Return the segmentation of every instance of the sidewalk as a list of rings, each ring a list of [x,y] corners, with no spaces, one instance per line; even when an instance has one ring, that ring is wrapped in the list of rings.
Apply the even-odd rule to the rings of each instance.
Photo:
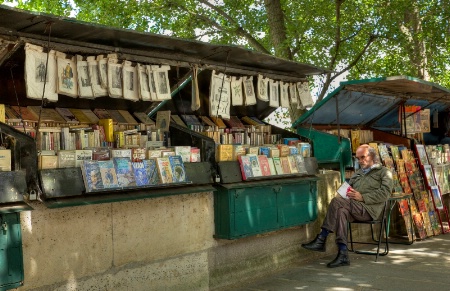
[[[248,282],[243,282],[239,285],[225,290],[272,290],[280,291],[303,290],[336,290],[340,291],[361,290],[443,290],[450,290],[450,234],[442,234],[438,236],[415,242],[411,245],[389,244],[390,251],[387,256],[381,257],[375,262],[375,257],[370,255],[361,255],[350,253],[351,265],[337,268],[327,268],[326,264],[333,259],[334,255],[324,257],[316,261],[306,263],[304,262],[295,264],[289,268],[269,276]]]

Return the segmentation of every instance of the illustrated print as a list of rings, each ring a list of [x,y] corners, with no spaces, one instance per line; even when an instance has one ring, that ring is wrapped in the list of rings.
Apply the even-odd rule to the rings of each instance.
[[[62,72],[62,82],[63,86],[67,89],[72,89],[73,87],[73,71],[71,65],[70,67],[70,63],[66,63],[68,64],[66,65]]]
[[[36,75],[35,73],[36,78],[36,82],[44,82],[46,73],[46,68],[45,61],[42,59],[36,59],[37,63],[38,63],[36,67]]]

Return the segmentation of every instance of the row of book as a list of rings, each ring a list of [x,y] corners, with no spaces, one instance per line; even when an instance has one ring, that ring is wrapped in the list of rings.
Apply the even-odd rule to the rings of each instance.
[[[84,160],[81,165],[81,170],[86,190],[86,192],[93,192],[106,189],[123,188],[136,187],[172,183],[179,183],[187,181],[186,173],[181,156],[172,156],[149,159],[145,159],[139,162],[132,162],[130,158],[126,157],[116,157],[111,160],[100,161],[94,160]]]
[[[231,161],[236,161],[239,156],[248,154],[253,155],[265,155],[266,157],[273,158],[285,157],[291,155],[300,155],[303,157],[311,157],[311,146],[309,143],[303,142],[295,138],[291,139],[284,139],[284,143],[275,145],[271,144],[260,146],[233,144],[217,145],[216,150],[216,162]]]
[[[301,174],[307,175],[308,173],[305,166],[305,162],[303,156],[298,154],[281,157],[268,157],[265,155],[261,155],[250,154],[246,155],[242,155],[238,157],[240,167],[243,180],[247,180],[250,178],[254,178],[266,176],[278,175]]]
[[[152,149],[141,148],[121,149],[111,149],[106,147],[86,148],[82,150],[70,150],[48,151],[42,151],[38,157],[38,168],[43,169],[80,167],[83,161],[92,160],[100,161],[111,160],[118,157],[128,158],[133,162],[141,162],[146,159],[174,156],[180,156],[183,162],[201,162],[200,149],[189,146],[177,146],[171,148],[163,147]]]

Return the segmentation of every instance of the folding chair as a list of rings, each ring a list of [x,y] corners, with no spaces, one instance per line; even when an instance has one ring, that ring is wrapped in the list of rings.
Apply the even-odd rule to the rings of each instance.
[[[350,246],[349,251],[359,254],[376,255],[375,261],[377,262],[378,256],[383,256],[387,255],[389,251],[388,242],[388,235],[387,230],[388,232],[386,216],[388,209],[389,202],[386,201],[380,218],[376,220],[364,221],[354,221],[348,223],[348,227],[350,238]],[[371,230],[372,242],[367,242],[353,241],[352,230],[352,224],[370,224]],[[361,251],[355,250],[353,244],[366,244],[377,245],[377,251]],[[380,248],[382,241],[382,236],[384,230],[385,236],[384,242],[385,246],[384,251],[380,254]],[[374,229],[375,224],[380,224],[380,229],[379,229],[377,238],[375,238]]]

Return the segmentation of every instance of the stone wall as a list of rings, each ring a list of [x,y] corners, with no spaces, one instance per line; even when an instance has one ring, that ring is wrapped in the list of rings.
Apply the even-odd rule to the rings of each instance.
[[[197,193],[115,203],[110,203],[53,209],[49,209],[37,202],[33,204],[34,210],[21,213],[24,269],[25,275],[24,285],[16,290],[206,290],[217,289],[266,274],[285,267],[297,260],[309,260],[335,252],[334,239],[329,239],[328,252],[324,254],[306,251],[299,245],[313,238],[318,232],[328,204],[340,183],[339,173],[333,171],[320,175],[318,190],[319,219],[311,224],[235,240],[217,240],[213,238],[214,226],[213,193]]]

